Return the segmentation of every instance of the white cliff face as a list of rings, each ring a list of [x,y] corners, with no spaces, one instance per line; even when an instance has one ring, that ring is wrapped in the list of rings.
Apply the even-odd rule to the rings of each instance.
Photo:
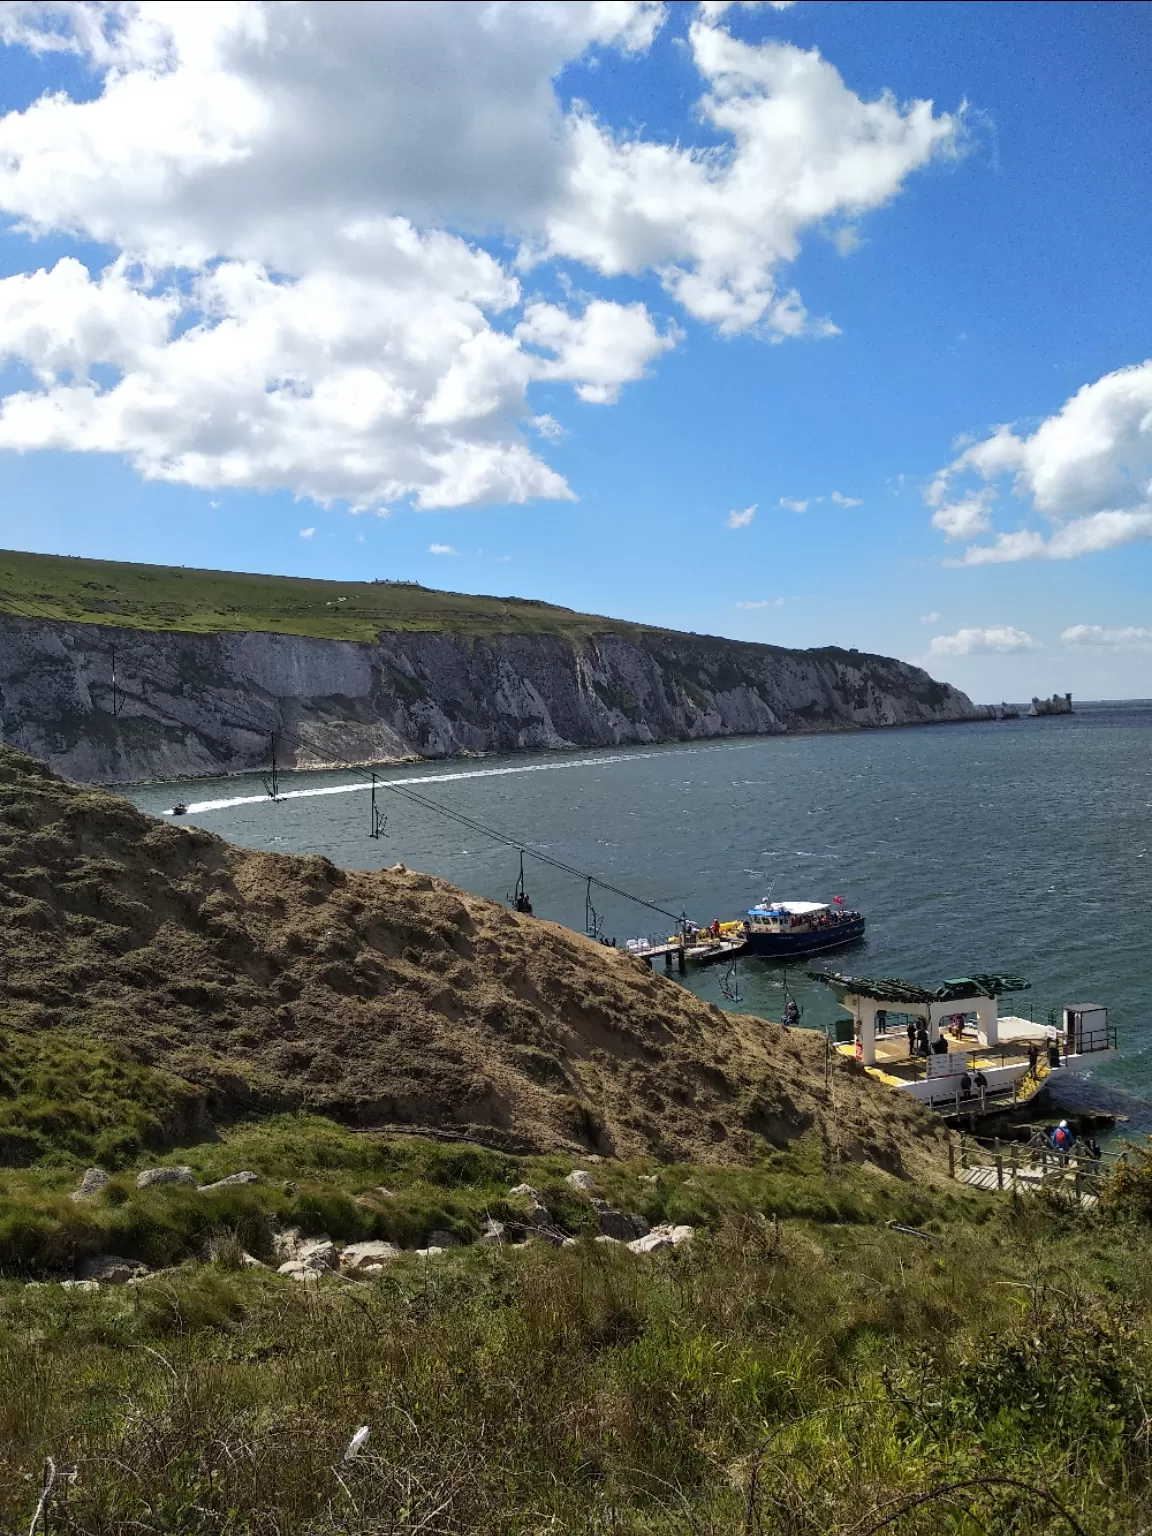
[[[260,632],[197,634],[45,622],[0,615],[0,740],[45,760],[73,780],[104,783],[246,771],[267,766],[270,734],[278,735],[278,762],[303,767],[475,754],[953,721],[985,717],[963,693],[898,660],[838,650],[798,651],[688,635],[652,634],[636,639],[612,631],[579,643],[551,633],[482,637],[449,633],[383,633],[371,645]],[[113,645],[118,687],[111,686]]]

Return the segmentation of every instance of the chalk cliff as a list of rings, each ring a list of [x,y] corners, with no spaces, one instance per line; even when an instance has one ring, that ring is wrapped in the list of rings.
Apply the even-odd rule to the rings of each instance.
[[[575,639],[558,634],[382,633],[370,644],[255,631],[196,634],[0,616],[0,740],[43,759],[72,780],[104,783],[244,771],[267,766],[270,732],[278,734],[280,764],[303,767],[475,754],[956,721],[986,716],[963,693],[898,660],[834,648],[801,651],[670,632],[604,633]]]

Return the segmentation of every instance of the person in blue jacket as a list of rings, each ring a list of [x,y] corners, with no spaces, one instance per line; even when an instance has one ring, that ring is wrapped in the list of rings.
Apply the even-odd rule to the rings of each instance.
[[[1075,1144],[1075,1136],[1066,1120],[1062,1120],[1058,1126],[1052,1131],[1050,1138],[1050,1144],[1054,1150],[1064,1153],[1071,1152]]]

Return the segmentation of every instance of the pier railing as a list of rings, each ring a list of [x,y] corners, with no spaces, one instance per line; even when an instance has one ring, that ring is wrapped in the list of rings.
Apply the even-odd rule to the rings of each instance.
[[[949,1139],[949,1166],[951,1176],[973,1186],[990,1190],[1018,1193],[1047,1189],[1081,1201],[1085,1196],[1098,1197],[1107,1179],[1130,1158],[1128,1151],[1103,1152],[1096,1157],[1079,1141],[1068,1152],[1055,1149],[1043,1134],[1037,1133],[1027,1142],[961,1135]]]
[[[1001,1067],[1021,1062],[1028,1057],[1028,1047],[1018,1042],[1005,1042],[992,1046],[975,1045],[965,1050],[948,1053],[953,1060],[962,1053],[965,1058],[965,1068],[934,1077],[930,1065],[931,1059],[916,1054],[892,1065],[911,1072],[912,1082],[939,1082],[939,1092],[931,1092],[922,1101],[945,1113],[983,1112],[990,1100],[996,1105],[1026,1103],[1037,1091],[1057,1062],[1051,1060],[1048,1049],[1039,1051],[1036,1065],[1010,1084],[1000,1084],[977,1090],[973,1086],[966,1095],[962,1092],[959,1081],[965,1070],[973,1080],[981,1068]],[[1082,1032],[1075,1051],[1069,1051],[1066,1040],[1062,1035],[1052,1041],[1061,1066],[1067,1065],[1069,1057],[1118,1049],[1115,1026],[1106,1026],[1096,1030]]]

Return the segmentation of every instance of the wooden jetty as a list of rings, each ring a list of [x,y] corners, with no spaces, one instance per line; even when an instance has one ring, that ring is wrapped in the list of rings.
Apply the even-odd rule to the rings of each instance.
[[[746,948],[746,941],[741,938],[701,941],[686,943],[676,940],[669,940],[663,943],[633,947],[629,944],[627,952],[641,959],[652,970],[654,960],[662,959],[666,972],[671,972],[675,966],[682,975],[688,964],[705,964],[720,960],[734,958]]]
[[[1067,1153],[1052,1148],[1046,1138],[1038,1134],[1027,1142],[959,1136],[949,1142],[949,1163],[952,1176],[967,1185],[992,1193],[1008,1193],[1014,1197],[1046,1190],[1087,1208],[1096,1205],[1104,1184],[1119,1164],[1127,1161],[1127,1152],[1105,1153],[1094,1159],[1079,1144]]]

